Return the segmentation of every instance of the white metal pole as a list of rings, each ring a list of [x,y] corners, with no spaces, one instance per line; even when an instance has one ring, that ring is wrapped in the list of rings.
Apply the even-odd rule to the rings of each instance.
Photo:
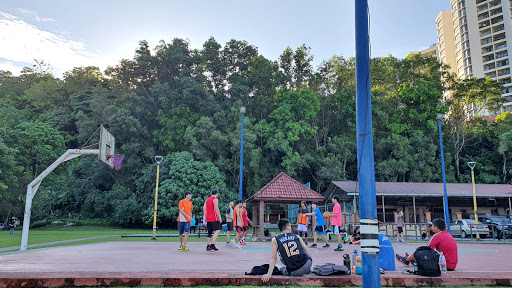
[[[25,210],[24,216],[22,236],[20,251],[26,251],[28,244],[28,239],[30,222],[31,214],[31,209],[32,201],[42,180],[48,175],[62,163],[68,160],[78,157],[82,155],[99,155],[99,150],[88,149],[84,150],[76,149],[69,149],[61,156],[56,160],[47,168],[39,175],[27,186],[27,190]]]

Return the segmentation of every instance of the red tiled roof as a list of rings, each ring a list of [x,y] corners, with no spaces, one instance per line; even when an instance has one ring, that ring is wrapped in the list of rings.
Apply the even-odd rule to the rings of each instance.
[[[313,190],[308,188],[302,184],[285,174],[286,173],[281,172],[272,180],[251,197],[248,199],[251,200],[272,199],[273,200],[288,200],[286,201],[294,200],[321,201],[325,198],[320,194]]]
[[[376,182],[376,195],[393,196],[442,196],[444,193],[443,183],[425,183],[403,182]],[[504,184],[475,184],[476,197],[512,197],[512,185]],[[464,197],[472,196],[472,184],[468,183],[447,183],[447,193],[449,197],[455,196]],[[334,181],[331,183],[347,193],[354,193],[356,190],[356,181]],[[359,187],[357,187],[357,194],[359,191]]]

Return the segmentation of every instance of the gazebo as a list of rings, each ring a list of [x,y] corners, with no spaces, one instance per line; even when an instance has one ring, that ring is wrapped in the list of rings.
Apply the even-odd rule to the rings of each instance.
[[[282,172],[273,179],[256,193],[247,200],[248,203],[252,203],[253,207],[253,213],[254,227],[259,227],[257,236],[264,236],[264,210],[265,204],[300,204],[300,202],[304,200],[309,202],[314,201],[323,201],[325,198],[320,194],[313,190],[308,188],[302,184]],[[259,209],[259,216],[257,213]]]

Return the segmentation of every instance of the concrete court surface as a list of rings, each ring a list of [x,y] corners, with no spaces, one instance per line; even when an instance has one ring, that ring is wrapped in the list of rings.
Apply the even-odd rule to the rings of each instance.
[[[28,287],[45,286],[49,287],[66,286],[103,286],[118,285],[137,286],[146,283],[165,286],[206,284],[213,285],[261,284],[257,276],[245,276],[244,272],[248,272],[253,266],[269,263],[271,248],[269,242],[251,242],[241,248],[226,247],[223,241],[217,243],[218,252],[205,252],[205,242],[189,242],[190,251],[177,251],[179,243],[154,241],[140,242],[122,242],[108,242],[32,250],[19,252],[0,254],[0,287]],[[420,286],[437,284],[442,285],[468,285],[481,283],[489,285],[512,285],[512,244],[459,244],[459,263],[455,272],[450,272],[434,280],[439,282],[427,282],[424,277],[402,274],[400,270],[407,268],[396,261],[397,271],[393,272],[389,271],[381,277],[383,285]],[[275,277],[271,279],[273,285],[293,284],[298,285],[333,286],[344,285],[361,285],[361,276],[335,276],[345,280],[327,281],[328,277],[307,276],[288,280],[293,277]],[[342,264],[342,254],[350,254],[361,247],[354,245],[345,245],[345,251],[341,252],[332,251],[335,247],[332,242],[330,248],[310,248],[314,264],[327,263]],[[394,244],[395,252],[402,255],[406,252],[412,253],[415,248],[424,244]]]

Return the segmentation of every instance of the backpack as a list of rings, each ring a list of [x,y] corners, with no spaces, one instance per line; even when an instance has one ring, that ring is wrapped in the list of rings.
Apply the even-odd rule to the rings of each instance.
[[[439,265],[439,254],[429,246],[422,246],[417,248],[414,254],[417,264],[417,271],[414,272],[414,274],[422,276],[427,276],[436,277],[441,276],[441,271]]]
[[[264,230],[264,235],[265,237],[269,237],[270,235],[270,231],[267,229]]]
[[[314,273],[319,276],[339,275],[348,274],[350,273],[347,267],[343,265],[337,265],[330,263],[326,263],[328,264],[320,264],[313,266],[312,271]]]
[[[255,266],[252,268],[250,272],[245,272],[245,275],[263,275],[267,274],[269,268],[269,264],[262,264],[264,265]],[[283,275],[281,271],[276,267],[275,266],[272,275]]]

